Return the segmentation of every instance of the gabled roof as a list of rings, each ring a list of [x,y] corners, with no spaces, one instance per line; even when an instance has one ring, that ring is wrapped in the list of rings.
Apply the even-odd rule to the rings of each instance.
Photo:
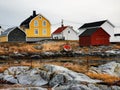
[[[68,26],[64,26],[57,28],[57,30],[56,30],[51,34],[58,34],[65,30]]]
[[[100,28],[92,28],[90,29],[85,30],[82,34],[78,35],[80,36],[91,36],[94,32],[98,30]]]
[[[102,21],[93,22],[89,23],[86,23],[79,28],[79,29],[91,27],[95,27],[100,26],[108,20],[104,20]]]
[[[29,24],[33,18],[35,18],[37,16],[41,16],[45,18],[42,14],[36,14],[36,11],[33,11],[33,15],[32,15],[23,21],[20,25],[20,26],[24,26],[25,28],[29,28]],[[50,23],[48,20],[47,21]]]
[[[106,22],[107,22],[114,27],[114,25],[112,25],[108,20],[104,20],[102,21],[93,22],[89,23],[86,23],[79,28],[80,29],[89,28],[92,27],[90,28],[95,27],[99,27]]]
[[[6,36],[12,31],[17,28],[19,27],[11,27],[13,28],[9,28],[3,32],[2,32],[0,36]]]
[[[24,26],[25,28],[29,28],[29,24],[32,19],[38,15],[33,15],[35,16],[31,16],[29,17],[20,24],[20,26]]]
[[[103,29],[100,27],[96,27],[98,28],[93,28],[85,30],[82,34],[78,35],[81,36],[90,36],[95,32],[100,29]],[[107,33],[109,35],[106,31],[104,32]]]

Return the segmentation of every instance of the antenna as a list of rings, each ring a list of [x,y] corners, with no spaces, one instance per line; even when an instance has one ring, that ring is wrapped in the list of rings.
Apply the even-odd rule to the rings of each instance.
[[[63,18],[61,21],[61,27],[65,26],[64,25],[63,22]]]

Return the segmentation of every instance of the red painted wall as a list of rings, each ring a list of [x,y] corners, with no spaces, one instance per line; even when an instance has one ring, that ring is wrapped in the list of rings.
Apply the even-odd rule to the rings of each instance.
[[[109,45],[110,43],[109,38],[110,40],[110,36],[101,28],[99,29],[94,33],[92,34],[91,39],[91,45]]]
[[[83,36],[85,37],[80,37],[79,40],[80,46],[89,46],[91,44],[91,40],[90,36]]]
[[[79,37],[79,40],[80,46],[88,46],[93,45],[91,46],[98,45],[109,45],[110,43],[109,38],[110,40],[110,35],[105,32],[101,27],[100,29],[99,29],[90,36],[85,36]]]

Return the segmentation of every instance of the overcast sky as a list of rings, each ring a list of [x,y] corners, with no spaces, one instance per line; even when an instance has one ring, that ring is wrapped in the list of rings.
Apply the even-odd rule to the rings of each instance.
[[[116,26],[119,26],[120,28],[120,0],[0,0],[0,25],[4,28],[8,27],[19,26],[21,22],[27,18],[32,14],[33,10],[36,10],[37,13],[41,13],[43,15],[51,22],[52,26],[52,31],[59,26],[60,26],[61,19],[63,19],[65,25],[71,25],[76,29],[78,28],[83,24],[87,22],[103,20],[107,19]]]

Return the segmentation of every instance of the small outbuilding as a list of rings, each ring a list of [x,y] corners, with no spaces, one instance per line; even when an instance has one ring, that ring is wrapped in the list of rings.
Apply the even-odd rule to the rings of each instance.
[[[61,25],[61,27],[57,28],[52,34],[52,39],[57,39],[70,40],[79,40],[79,37],[77,36],[79,36],[77,32],[72,28],[74,27]]]
[[[114,42],[115,38],[114,40],[114,30],[115,26],[108,20],[101,20],[103,21],[98,21],[86,23],[81,26],[78,30],[79,30],[79,35],[87,29],[96,28],[96,27],[99,28],[101,27],[103,29],[111,36],[110,38],[110,42]]]
[[[93,28],[85,30],[82,34],[79,35],[79,42],[80,46],[90,46],[103,45],[109,45],[110,43],[110,36],[104,29],[97,27],[98,28]]]
[[[24,31],[23,31],[18,27],[12,27],[14,28],[9,28],[3,32],[1,33],[0,38],[0,42],[25,42],[26,40],[26,35]]]

